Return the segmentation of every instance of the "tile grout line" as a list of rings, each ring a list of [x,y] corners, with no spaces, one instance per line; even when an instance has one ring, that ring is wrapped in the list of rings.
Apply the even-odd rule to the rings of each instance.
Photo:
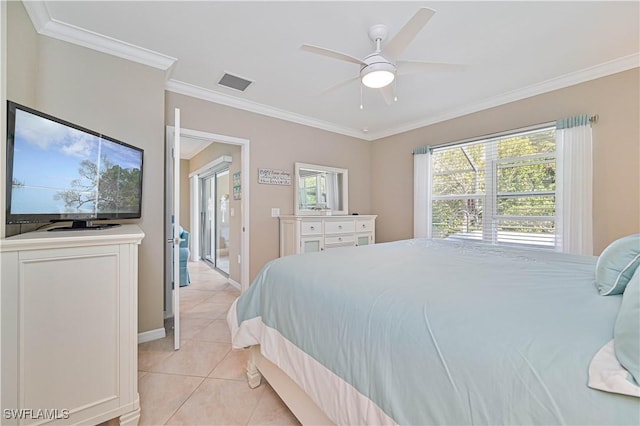
[[[266,390],[266,385],[267,381],[262,378],[259,386],[264,386],[265,388],[260,396],[257,401],[250,414],[246,423],[246,426],[250,424],[261,401],[265,396]]]
[[[159,364],[172,356],[177,351],[169,351],[168,355],[161,360],[159,360],[147,370],[138,370],[139,373],[143,373],[143,377],[149,374],[161,375],[199,379],[199,383],[180,404],[176,409],[171,411],[163,424],[166,426],[202,386],[208,380],[220,380],[234,382],[241,382],[246,381],[241,379],[232,379],[209,377],[224,361],[231,351],[229,349],[225,354],[209,371],[205,376],[172,372],[160,371],[151,371]],[[229,284],[226,280],[225,287],[214,290],[207,290],[205,286],[182,290],[187,294],[191,294],[192,299],[191,302],[196,302],[180,313],[185,313],[204,303],[210,303],[217,296],[223,296],[225,297],[237,289],[228,289]],[[200,327],[189,339],[183,339],[185,343],[189,341],[206,343],[230,345],[230,341],[210,340],[203,340],[195,338],[198,334],[218,321],[226,321],[226,311],[212,318],[191,318],[195,320],[201,320],[207,324]],[[197,283],[205,282],[211,279],[218,281],[217,276],[220,274],[213,270],[211,274],[197,273]],[[251,420],[259,403],[264,396],[264,391],[259,397],[248,418],[247,422]],[[226,305],[228,309],[232,302],[223,300],[213,305]],[[157,352],[166,352],[162,350]]]
[[[176,410],[172,412],[168,418],[163,424],[163,425],[167,425],[175,415],[187,402],[202,385],[205,381],[206,377],[202,378],[203,377],[199,377],[202,379],[198,385],[194,389],[184,400],[176,409]],[[183,376],[185,375],[181,375],[179,376]]]

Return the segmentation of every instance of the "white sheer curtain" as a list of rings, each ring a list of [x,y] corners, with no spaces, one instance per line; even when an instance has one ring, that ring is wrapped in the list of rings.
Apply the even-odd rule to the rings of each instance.
[[[431,238],[431,166],[431,152],[427,147],[414,149],[414,238],[426,237]]]
[[[556,226],[557,250],[565,253],[591,255],[593,254],[592,192],[593,188],[592,132],[588,116],[584,115],[557,121],[556,140],[557,160],[556,171]]]
[[[334,172],[329,172],[331,173],[326,173],[326,182],[327,200],[327,204],[330,209],[335,210],[342,210],[342,206],[340,206],[340,198],[338,182],[338,174]]]

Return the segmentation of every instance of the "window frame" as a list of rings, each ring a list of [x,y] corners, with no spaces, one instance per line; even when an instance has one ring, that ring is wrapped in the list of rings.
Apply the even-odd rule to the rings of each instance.
[[[557,187],[554,180],[554,190],[539,190],[512,192],[500,192],[498,178],[500,164],[516,164],[523,161],[522,166],[553,164],[557,168],[557,152],[555,143],[556,123],[552,122],[514,130],[493,135],[436,146],[429,149],[433,162],[433,155],[446,150],[460,148],[469,163],[469,169],[452,171],[450,174],[469,172],[479,173],[479,169],[463,148],[481,143],[484,147],[484,191],[470,194],[441,194],[437,195],[433,193],[436,177],[447,173],[436,173],[435,163],[429,170],[429,201],[428,205],[430,222],[428,225],[434,238],[437,233],[433,215],[434,202],[446,200],[479,200],[482,205],[481,233],[469,232],[469,219],[467,219],[467,231],[459,232],[445,236],[461,239],[471,240],[500,245],[524,246],[555,250],[558,244],[555,231],[558,222]],[[552,130],[554,137],[554,152],[541,152],[527,155],[498,158],[498,143],[502,140]],[[554,200],[554,216],[526,215],[512,215],[498,214],[499,199],[514,198],[546,197],[552,196]],[[554,231],[550,234],[540,233],[530,233],[533,238],[520,242],[513,242],[518,239],[518,234],[529,234],[525,232],[513,233],[512,238],[508,238],[506,233],[499,234],[499,224],[506,221],[521,222],[553,222]]]

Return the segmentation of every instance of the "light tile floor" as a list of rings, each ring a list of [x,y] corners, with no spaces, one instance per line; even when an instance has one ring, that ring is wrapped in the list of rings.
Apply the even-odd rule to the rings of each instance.
[[[138,350],[138,386],[140,395],[141,413],[139,425],[300,425],[269,384],[263,382],[257,389],[249,389],[244,375],[247,361],[247,351],[231,350],[230,335],[225,318],[230,305],[240,292],[229,284],[226,278],[203,262],[190,262],[188,266],[191,278],[191,285],[181,288],[181,327],[181,350],[173,351],[173,331],[169,332],[166,338],[140,344]]]

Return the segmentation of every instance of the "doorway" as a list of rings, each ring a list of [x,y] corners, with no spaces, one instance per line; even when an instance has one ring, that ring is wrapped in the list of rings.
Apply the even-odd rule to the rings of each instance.
[[[226,218],[229,218],[230,232],[235,233],[236,249],[240,253],[227,258],[233,258],[233,262],[227,263],[231,276],[227,277],[229,283],[242,291],[247,290],[249,283],[249,255],[250,239],[249,225],[250,221],[249,212],[249,189],[250,140],[189,129],[181,129],[180,133],[182,137],[233,146],[239,149],[239,164],[228,172],[233,181],[233,199],[235,203],[240,203],[235,208],[227,206]],[[181,220],[190,231],[189,248],[190,254],[189,261],[197,261],[202,259],[200,246],[202,245],[201,230],[200,205],[201,181],[199,175],[215,166],[218,160],[232,162],[232,157],[224,156],[213,162],[207,164],[188,174],[185,178],[185,190],[180,197],[184,201],[181,205],[181,209],[188,205]],[[171,278],[172,264],[170,251],[165,249],[165,318],[174,317],[171,292],[173,285]],[[170,209],[171,203],[166,202],[167,210],[165,214],[165,229],[172,229],[172,217]],[[169,160],[171,156],[171,146],[167,143],[167,163],[166,168],[168,176],[173,174],[173,163]],[[165,187],[167,200],[171,200],[175,190],[172,180],[168,179]],[[172,138],[175,130],[173,126],[167,126],[167,141]],[[221,255],[218,260],[219,264],[225,263]],[[167,230],[167,237],[171,235]]]
[[[200,216],[201,240],[201,258],[227,277],[229,276],[229,248],[230,234],[229,201],[230,174],[228,165],[224,164],[217,169],[200,176],[201,186],[200,200],[201,212]]]

